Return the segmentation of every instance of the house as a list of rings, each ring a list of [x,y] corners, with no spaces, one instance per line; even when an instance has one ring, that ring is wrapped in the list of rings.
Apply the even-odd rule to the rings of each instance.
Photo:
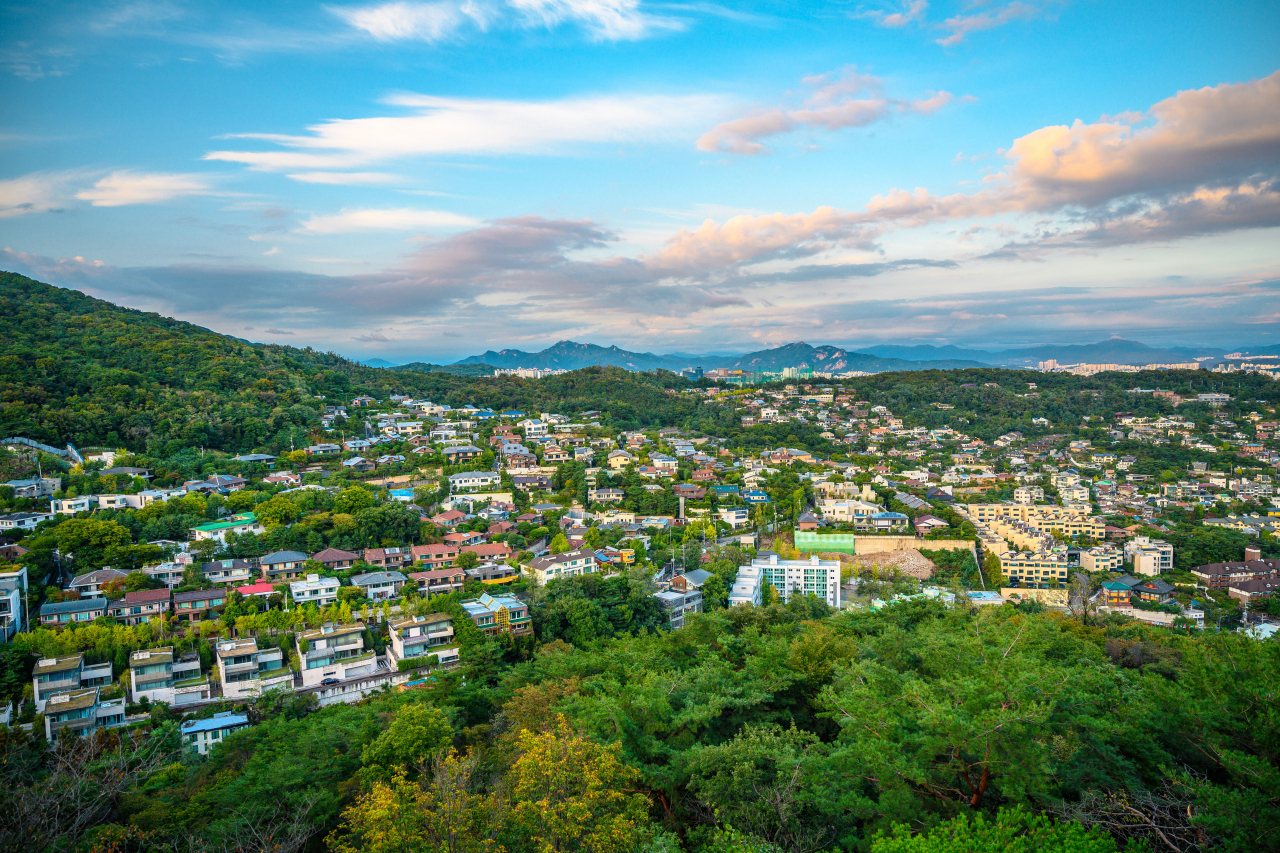
[[[107,615],[128,625],[142,624],[152,618],[166,616],[170,610],[171,596],[170,588],[134,591],[126,593],[122,600],[109,602]]]
[[[478,458],[483,454],[482,450],[471,445],[463,445],[446,448],[442,451],[448,465],[455,465]]]
[[[259,650],[256,639],[225,640],[218,642],[216,648],[216,657],[224,698],[232,701],[258,696],[270,690],[292,690],[293,680],[292,672],[284,663],[284,654],[280,648],[270,647]]]
[[[165,585],[168,590],[183,584],[186,568],[193,563],[190,554],[182,553],[173,561],[165,562],[153,565],[145,566],[141,569],[142,573],[153,580]]]
[[[702,612],[702,595],[700,589],[687,593],[670,589],[653,593],[667,617],[668,625],[672,630],[679,630],[684,626],[686,615]]]
[[[413,563],[419,563],[428,570],[441,569],[451,566],[460,554],[460,547],[445,543],[412,546],[410,550]]]
[[[1192,574],[1197,577],[1199,585],[1212,589],[1228,589],[1232,583],[1247,580],[1280,577],[1280,559],[1257,559],[1234,562],[1213,563],[1200,566],[1191,570]]]
[[[41,605],[39,615],[41,626],[59,629],[68,625],[90,622],[105,615],[108,602],[104,597],[94,597],[75,601],[47,602]]]
[[[364,562],[371,566],[386,569],[398,569],[410,565],[414,559],[413,549],[406,547],[392,547],[390,548],[375,548],[367,549],[363,552]]]
[[[543,462],[548,465],[566,462],[570,460],[570,453],[565,449],[558,446],[552,446],[545,449],[543,456]]]
[[[430,518],[430,521],[438,527],[452,527],[466,519],[467,515],[455,509],[451,509]]]
[[[822,525],[822,521],[819,517],[807,512],[800,515],[797,521],[796,528],[803,531],[809,531],[818,529]]]
[[[906,532],[910,519],[905,514],[893,512],[883,512],[870,515],[863,523],[873,531],[882,532],[888,531],[897,532]],[[854,526],[858,526],[857,521]]]
[[[295,603],[299,604],[314,603],[318,607],[324,607],[337,601],[340,582],[337,578],[321,576],[317,574],[307,574],[304,580],[290,582],[290,594]]]
[[[398,571],[385,571],[364,573],[352,576],[351,581],[352,585],[360,588],[368,598],[374,601],[380,601],[394,598],[407,579],[405,575]]]
[[[463,601],[461,605],[471,618],[476,626],[487,636],[494,636],[504,634],[519,636],[533,632],[527,604],[510,595],[492,596],[486,593],[475,599]]]
[[[548,554],[535,558],[529,563],[523,566],[525,573],[537,580],[541,585],[559,578],[576,576],[594,572],[596,568],[595,552],[590,548],[581,548],[559,554]]]
[[[309,558],[305,553],[289,550],[272,552],[260,558],[259,563],[263,580],[273,583],[301,578],[306,572],[305,564]]]
[[[443,538],[446,544],[454,546],[460,549],[464,546],[478,544],[483,541],[485,534],[473,531],[463,531],[446,534]]]
[[[255,514],[251,512],[235,515],[227,520],[205,524],[192,528],[191,537],[193,541],[199,541],[210,540],[225,544],[227,535],[234,534],[238,536],[248,534],[259,535],[265,532],[265,528],[256,518]]]
[[[355,456],[342,461],[342,466],[358,472],[365,473],[373,471],[376,467],[375,463],[359,456]]]
[[[103,584],[113,580],[122,580],[127,576],[125,572],[109,568],[105,568],[77,576],[72,581],[67,591],[78,593],[81,598],[101,597],[105,594],[100,590]]]
[[[620,450],[616,450],[609,453],[606,460],[606,466],[612,470],[620,470],[635,463],[636,457],[626,451]]]
[[[438,665],[447,666],[459,661],[459,651],[454,641],[455,633],[451,617],[443,613],[432,614],[412,616],[391,622],[389,626],[389,643],[387,647],[388,662],[398,669],[401,662],[414,661],[432,654],[436,655]]]
[[[731,526],[732,528],[737,529],[747,526],[750,522],[750,510],[745,507],[729,507],[717,509],[717,516],[723,521]]]
[[[333,625],[327,624],[317,629],[299,634],[296,643],[301,670],[303,688],[319,686],[325,679],[336,678],[343,680],[372,674],[377,668],[377,658],[374,650],[364,648],[364,624]]]
[[[277,594],[278,591],[275,584],[265,581],[258,582],[238,587],[234,590],[241,596],[245,598],[255,598],[253,597],[268,599],[273,595]]]
[[[512,484],[515,489],[522,491],[536,491],[540,490],[545,491],[551,489],[551,478],[539,475],[527,475],[525,476],[512,476]]]
[[[1131,607],[1132,590],[1128,585],[1114,581],[1109,581],[1103,584],[1104,603],[1108,606],[1126,608]]]
[[[180,725],[180,735],[183,744],[201,755],[206,755],[233,732],[250,726],[248,715],[231,711],[224,711],[202,720],[187,720]]]
[[[1142,602],[1155,604],[1165,604],[1173,599],[1174,587],[1162,580],[1158,578],[1139,584],[1133,590]]]
[[[49,698],[58,694],[83,689],[110,685],[113,680],[113,669],[110,661],[86,665],[83,653],[39,659],[33,668],[32,684],[33,688],[33,699],[38,713],[43,713],[44,707]]]
[[[99,687],[93,687],[59,694],[51,696],[44,709],[44,724],[46,739],[53,740],[62,729],[66,728],[81,736],[89,736],[101,728],[123,725],[125,721],[125,699],[101,700]]]
[[[1230,597],[1247,606],[1251,605],[1254,600],[1268,598],[1280,591],[1280,579],[1274,578],[1263,578],[1259,579],[1234,581],[1228,587]]]
[[[521,428],[526,437],[545,436],[548,432],[548,425],[540,420],[534,419],[525,419],[517,422],[517,427]]]
[[[408,578],[418,583],[420,593],[426,595],[444,594],[462,591],[465,582],[466,576],[462,569],[454,568],[439,568],[432,570],[417,572],[409,574]]]
[[[318,563],[328,570],[342,570],[350,568],[360,559],[360,555],[335,548],[328,548],[312,555],[310,559]]]
[[[671,588],[679,592],[688,593],[695,591],[700,591],[703,586],[712,576],[711,572],[703,569],[687,570],[682,574],[673,577],[670,584]]]
[[[174,593],[173,600],[173,610],[177,618],[181,621],[200,621],[220,612],[225,607],[227,594],[224,588],[213,590],[202,590]]]
[[[296,486],[301,484],[302,480],[301,476],[293,472],[281,472],[264,477],[262,482],[269,485],[274,485],[281,484],[291,486]]]
[[[500,562],[509,559],[514,553],[510,546],[504,543],[479,542],[479,543],[463,545],[461,550],[475,553],[481,562],[491,561]]]
[[[210,681],[201,672],[199,653],[194,651],[186,653],[176,660],[172,646],[131,652],[129,660],[130,695],[135,704],[145,697],[150,702],[163,702],[170,705],[180,705],[206,701],[211,697]]]
[[[741,496],[744,501],[750,504],[766,504],[770,502],[768,494],[760,490],[751,489],[742,492]]]
[[[228,559],[201,564],[201,571],[206,580],[212,583],[227,585],[242,585],[250,581],[257,571],[257,566],[247,561],[238,559]]]
[[[453,474],[448,477],[451,493],[457,494],[461,492],[495,488],[500,484],[501,475],[495,471],[472,471]]]
[[[679,484],[672,487],[676,497],[683,497],[690,500],[701,500],[706,494],[707,488],[690,484]]]
[[[50,520],[54,517],[54,512],[29,512],[23,511],[0,515],[0,531],[9,530],[32,530],[42,522]]]
[[[606,488],[602,489],[592,489],[588,490],[588,501],[592,503],[617,503],[622,501],[625,497],[625,491],[617,488]]]
[[[5,484],[13,489],[15,498],[27,498],[31,499],[50,498],[55,492],[60,490],[62,482],[61,477],[42,477],[7,481]]]
[[[786,560],[771,552],[762,552],[747,566],[740,567],[738,578],[742,581],[744,569],[758,570],[764,582],[770,584],[778,593],[784,602],[789,601],[792,595],[813,595],[823,600],[832,608],[839,609],[841,605],[841,562],[821,560],[816,554],[805,560]]]

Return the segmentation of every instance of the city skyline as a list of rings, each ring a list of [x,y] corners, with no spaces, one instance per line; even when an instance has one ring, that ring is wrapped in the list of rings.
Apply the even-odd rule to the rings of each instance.
[[[66,3],[0,12],[14,40],[0,57],[7,114],[0,126],[0,267],[247,339],[329,349],[362,359],[450,361],[492,349],[538,350],[564,339],[650,352],[750,352],[797,341],[847,347],[926,342],[992,349],[1126,337],[1153,345],[1247,346],[1280,342],[1280,251],[1280,73],[1275,51],[1280,12],[1265,3],[1187,4],[1154,12],[1146,4],[1027,3],[685,4],[606,0],[294,4]],[[1233,50],[1196,49],[1215,40]]]

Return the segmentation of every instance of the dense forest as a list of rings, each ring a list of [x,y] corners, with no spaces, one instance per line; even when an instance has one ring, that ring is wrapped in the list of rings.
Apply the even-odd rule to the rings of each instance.
[[[920,601],[820,619],[799,598],[791,604],[704,613],[677,633],[604,630],[523,649],[482,644],[430,689],[385,695],[358,705],[316,709],[304,699],[260,701],[251,711],[257,724],[233,735],[208,759],[178,758],[169,723],[160,718],[148,740],[107,732],[91,745],[62,740],[51,753],[21,734],[0,729],[0,844],[4,849],[131,851],[174,850],[523,851],[812,853],[816,851],[1145,850],[1280,850],[1280,719],[1276,716],[1280,646],[1228,634],[1189,636],[1008,606],[980,611]],[[544,619],[576,621],[559,599]]]

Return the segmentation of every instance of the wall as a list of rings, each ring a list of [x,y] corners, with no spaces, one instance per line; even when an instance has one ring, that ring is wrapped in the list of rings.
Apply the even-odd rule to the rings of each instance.
[[[909,535],[899,536],[870,536],[848,533],[819,534],[808,531],[795,531],[794,536],[795,547],[801,552],[819,552],[857,554],[879,553],[923,548],[927,550],[971,550],[974,544],[971,540],[928,540]]]

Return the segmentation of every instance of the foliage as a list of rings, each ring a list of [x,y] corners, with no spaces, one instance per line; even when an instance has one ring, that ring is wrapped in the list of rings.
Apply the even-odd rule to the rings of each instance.
[[[962,814],[934,828],[926,835],[913,835],[906,824],[897,825],[890,836],[877,836],[871,847],[872,853],[985,853],[998,850],[1004,853],[1113,853],[1118,849],[1114,839],[1075,823],[1054,823],[1046,815],[1034,815],[1022,808],[1000,809],[993,820],[980,813]]]

